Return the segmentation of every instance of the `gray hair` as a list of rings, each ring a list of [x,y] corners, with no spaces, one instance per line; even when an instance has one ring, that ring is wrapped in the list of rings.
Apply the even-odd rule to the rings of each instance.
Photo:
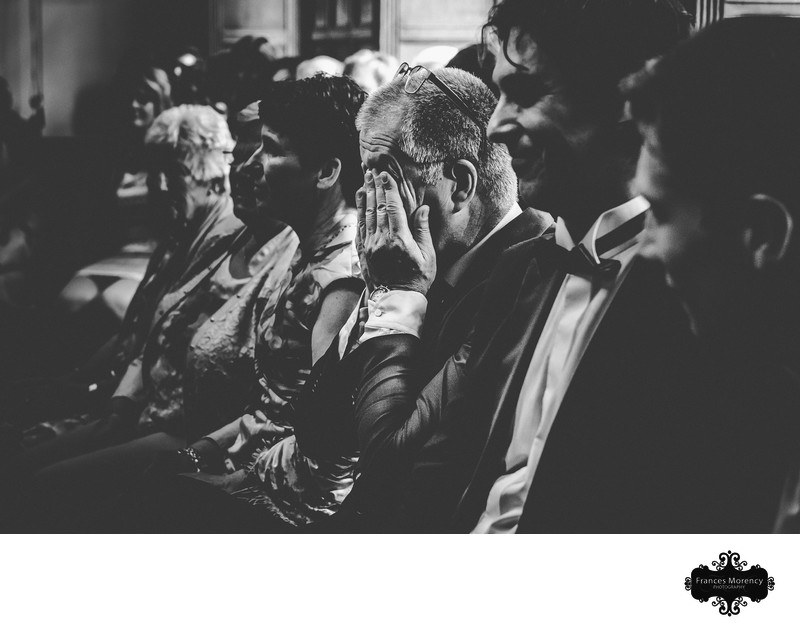
[[[185,165],[194,180],[200,183],[208,183],[220,179],[226,179],[229,172],[229,164],[222,152],[230,152],[235,145],[224,117],[209,106],[195,105],[181,105],[166,110],[157,117],[147,132],[145,139],[145,145],[169,151],[171,155]]]
[[[368,93],[374,92],[379,87],[391,81],[399,65],[395,57],[384,53],[367,49],[362,49],[344,59],[344,74],[351,77]]]
[[[358,114],[357,125],[359,130],[377,123],[388,114],[395,113],[401,117],[399,148],[419,166],[424,184],[433,185],[437,178],[441,163],[463,159],[469,160],[475,165],[478,175],[477,196],[490,215],[505,212],[517,201],[517,181],[506,146],[486,140],[486,127],[498,101],[485,84],[470,73],[454,68],[436,70],[436,75],[461,97],[484,125],[481,129],[452,102],[443,91],[429,80],[424,83],[417,93],[409,95],[404,92],[404,79],[399,78],[381,87],[368,97]]]

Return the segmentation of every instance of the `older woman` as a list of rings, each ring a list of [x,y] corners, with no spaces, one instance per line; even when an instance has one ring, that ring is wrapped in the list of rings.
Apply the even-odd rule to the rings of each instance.
[[[168,237],[154,253],[145,276],[128,311],[121,331],[104,354],[82,373],[97,380],[104,377],[113,382],[119,382],[119,375],[125,375],[110,403],[109,414],[84,424],[87,419],[60,422],[55,425],[59,437],[25,453],[22,457],[22,471],[28,471],[71,456],[131,438],[130,424],[122,424],[123,411],[136,410],[135,400],[145,394],[141,375],[145,350],[153,345],[153,340],[163,334],[164,314],[181,311],[182,305],[174,300],[174,291],[184,286],[226,254],[235,239],[245,228],[233,214],[228,181],[229,167],[227,154],[234,145],[225,120],[211,108],[202,106],[182,106],[162,112],[149,131],[145,141],[165,185],[173,226]],[[179,338],[162,339],[163,351],[179,356],[185,353],[186,343]],[[211,292],[218,304],[228,299],[234,290],[220,285]],[[72,432],[66,432],[73,426],[81,426]],[[188,329],[198,325],[190,323]]]
[[[122,487],[125,474],[136,474],[155,451],[179,446],[240,416],[249,403],[265,421],[273,438],[291,430],[291,402],[302,387],[315,359],[324,352],[356,304],[362,287],[355,245],[356,217],[351,201],[361,177],[355,116],[364,98],[363,92],[348,78],[318,76],[301,81],[273,84],[260,105],[262,145],[245,166],[241,178],[250,185],[238,187],[236,210],[253,235],[208,277],[212,285],[229,281],[237,287],[233,298],[213,307],[194,287],[176,289],[174,300],[184,302],[180,313],[166,314],[159,332],[141,358],[145,369],[134,373],[142,383],[124,379],[119,393],[124,395],[127,383],[145,390],[148,396],[134,426],[145,436],[49,467],[38,474],[38,483],[62,501],[72,502],[78,497],[96,503],[96,496]],[[180,359],[162,344],[173,335],[187,341],[186,354]],[[181,360],[184,371],[181,381],[171,370]],[[187,324],[201,321],[190,337],[184,334]],[[287,226],[274,238],[276,220]]]

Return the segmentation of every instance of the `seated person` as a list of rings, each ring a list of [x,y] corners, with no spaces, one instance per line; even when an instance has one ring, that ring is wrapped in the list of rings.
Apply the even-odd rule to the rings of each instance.
[[[239,416],[251,401],[267,414],[269,428],[285,433],[290,426],[291,401],[308,376],[313,360],[326,350],[355,305],[362,288],[354,242],[356,230],[355,210],[349,203],[360,178],[354,119],[365,95],[350,79],[320,76],[301,81],[276,84],[265,91],[260,108],[262,145],[242,169],[251,187],[237,186],[235,210],[250,231],[238,246],[163,297],[158,330],[150,334],[138,361],[131,364],[115,395],[126,398],[128,415],[115,423],[120,429],[111,445],[39,470],[32,487],[42,493],[44,515],[73,515],[93,507],[137,477],[159,450],[175,449]],[[274,238],[276,220],[286,225]]]
[[[458,70],[444,70],[436,77],[454,92],[455,98],[429,80],[413,95],[405,90],[407,77],[403,74],[368,97],[358,116],[361,161],[365,170],[364,186],[357,199],[363,217],[366,208],[404,214],[415,209],[414,219],[427,227],[426,213],[432,217],[429,253],[442,273],[434,295],[430,295],[429,319],[419,341],[425,350],[424,373],[431,377],[466,339],[489,272],[500,253],[517,242],[540,235],[552,222],[548,215],[531,210],[522,211],[517,203],[516,180],[505,148],[485,141],[485,127],[495,103],[493,95],[477,78]],[[393,295],[371,286],[370,319],[359,326],[357,309],[322,359],[315,364],[311,379],[297,400],[291,419],[295,433],[258,455],[252,464],[228,476],[216,477],[200,474],[195,477],[234,492],[236,497],[268,511],[271,516],[291,526],[309,525],[335,512],[350,490],[359,453],[362,460],[356,469],[371,482],[362,485],[363,498],[352,505],[362,511],[380,504],[374,490],[393,483],[392,453],[383,460],[371,459],[381,444],[398,441],[389,428],[355,425],[351,397],[355,379],[339,356],[357,346],[360,328],[367,326],[362,341],[391,332]],[[184,529],[244,528],[245,524],[261,529],[275,528],[275,522],[251,513],[252,523],[233,525],[226,514],[217,522],[224,506],[238,515],[244,511],[205,492],[206,507],[200,520],[201,490],[175,483],[166,509],[155,512],[161,518],[178,513],[178,506],[185,507]],[[219,472],[227,443],[222,433],[214,433],[192,447],[202,455],[202,470]],[[181,530],[176,523],[161,523],[161,528]],[[376,285],[387,281],[388,277],[370,277]],[[377,177],[392,173],[385,183]],[[389,276],[392,269],[377,271]]]
[[[797,421],[800,405],[800,266],[797,228],[800,221],[800,118],[800,93],[800,24],[791,18],[757,17],[728,20],[711,25],[676,51],[631,77],[623,88],[644,138],[634,185],[652,204],[640,255],[662,262],[670,285],[682,300],[693,330],[729,363],[754,368],[753,383],[760,384],[785,414],[774,417],[761,413],[750,431],[756,435],[787,432],[788,440],[767,456],[787,468],[786,482],[780,506],[773,506],[777,531],[800,531],[800,446]]]
[[[431,436],[423,447],[413,445],[402,496],[394,502],[399,519],[388,528],[478,532],[618,532],[760,530],[765,528],[764,500],[775,494],[776,472],[763,457],[733,468],[725,467],[729,455],[747,451],[748,440],[757,439],[759,449],[772,443],[748,432],[753,414],[769,401],[705,353],[691,336],[680,308],[657,269],[636,257],[648,205],[628,192],[639,144],[616,85],[652,56],[668,51],[688,32],[688,21],[677,1],[667,0],[640,3],[575,0],[505,0],[492,9],[489,25],[499,39],[494,78],[502,93],[488,129],[490,139],[507,144],[528,202],[559,214],[554,233],[510,247],[493,270],[467,346],[446,364],[441,376],[420,390],[414,380],[418,353],[402,335],[384,335],[381,349],[370,339],[355,351],[365,369],[356,396],[356,415],[368,423],[379,412],[382,424],[401,436],[423,427]],[[425,292],[433,279],[420,261],[425,234],[397,241],[382,227],[372,228],[367,214],[367,240],[376,244],[366,256],[370,275],[376,258],[389,256],[406,263],[388,286]]]
[[[208,267],[227,254],[244,227],[234,216],[228,181],[229,165],[226,153],[231,151],[233,142],[224,119],[207,106],[182,106],[165,111],[157,120],[148,137],[148,147],[156,156],[159,171],[164,174],[176,227],[156,254],[129,310],[121,333],[107,345],[102,356],[85,368],[77,380],[85,385],[84,377],[109,378],[117,392],[109,403],[110,414],[88,424],[71,423],[82,427],[58,440],[49,441],[23,454],[20,470],[34,469],[103,444],[123,441],[130,430],[118,414],[123,408],[133,414],[137,407],[130,398],[135,375],[141,370],[143,354],[148,347],[152,349],[157,336],[165,347],[160,350],[174,352],[186,344],[179,335],[167,341],[162,339],[165,323],[164,315],[182,311],[186,302],[176,300],[175,293],[208,272]],[[218,286],[209,291],[216,302],[227,299],[234,289]],[[184,327],[189,331],[198,325],[190,320]],[[123,373],[129,376],[119,383]]]
[[[225,249],[244,227],[233,215],[227,181],[229,168],[226,155],[231,149],[233,142],[224,119],[210,108],[198,106],[182,106],[167,110],[156,119],[145,139],[152,171],[153,201],[168,220],[168,232],[151,257],[144,276],[126,313],[118,334],[74,372],[58,379],[35,380],[27,384],[11,383],[4,391],[4,413],[38,421],[35,416],[48,415],[51,419],[61,415],[87,412],[87,406],[100,405],[116,387],[128,364],[140,354],[148,334],[156,322],[156,309],[167,291],[175,289],[192,278],[208,258]]]
[[[784,441],[774,427],[781,414],[761,380],[753,382],[733,365],[712,356],[692,335],[682,309],[657,266],[636,256],[645,242],[646,200],[630,197],[629,187],[639,149],[633,121],[627,120],[618,82],[652,58],[677,46],[686,29],[680,5],[674,1],[610,2],[595,0],[502,0],[490,13],[490,24],[500,41],[493,75],[502,95],[489,127],[489,137],[507,144],[527,194],[560,215],[553,237],[530,241],[508,250],[492,275],[476,321],[463,380],[414,399],[402,397],[403,374],[387,360],[380,370],[395,382],[396,425],[434,425],[434,435],[416,455],[397,508],[403,528],[487,533],[566,532],[762,532],[771,529],[784,474],[772,451]],[[370,411],[371,391],[360,388],[356,411]],[[724,66],[737,74],[737,63]]]

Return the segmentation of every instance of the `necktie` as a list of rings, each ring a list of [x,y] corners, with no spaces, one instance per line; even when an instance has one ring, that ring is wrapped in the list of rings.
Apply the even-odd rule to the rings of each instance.
[[[598,263],[582,243],[569,250],[556,245],[555,259],[557,267],[565,272],[598,280],[611,280],[616,277],[621,267],[621,263],[614,259],[606,259],[600,258]],[[595,241],[596,252],[601,255],[621,245],[639,233],[644,228],[645,213],[641,213]]]

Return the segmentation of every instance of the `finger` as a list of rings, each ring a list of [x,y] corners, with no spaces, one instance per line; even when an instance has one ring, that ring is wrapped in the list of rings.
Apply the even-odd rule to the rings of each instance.
[[[405,210],[397,183],[390,174],[384,172],[381,176],[379,183],[379,197],[382,195],[385,201],[388,227],[391,233],[402,237],[409,234],[408,223]]]
[[[356,248],[359,258],[363,258],[364,254],[364,241],[360,231],[355,235],[355,244]]]
[[[379,231],[389,233],[389,226],[387,216],[386,197],[382,188],[382,184],[383,174],[379,172],[375,171],[373,181],[375,186],[376,196],[376,207],[377,229]]]
[[[365,238],[366,222],[366,194],[363,187],[360,187],[356,192],[357,224],[358,227],[357,236],[362,243]]]
[[[413,237],[421,251],[426,258],[435,257],[435,254],[432,237],[430,232],[429,217],[430,208],[426,205],[422,205],[414,214],[412,218],[413,225],[412,230]]]
[[[376,205],[374,179],[373,175],[371,171],[367,171],[365,175],[365,183],[364,187],[366,196],[365,201],[365,239],[376,232]]]
[[[405,211],[408,217],[417,207],[416,196],[412,188],[406,178],[402,168],[398,166],[398,177],[397,182]]]

